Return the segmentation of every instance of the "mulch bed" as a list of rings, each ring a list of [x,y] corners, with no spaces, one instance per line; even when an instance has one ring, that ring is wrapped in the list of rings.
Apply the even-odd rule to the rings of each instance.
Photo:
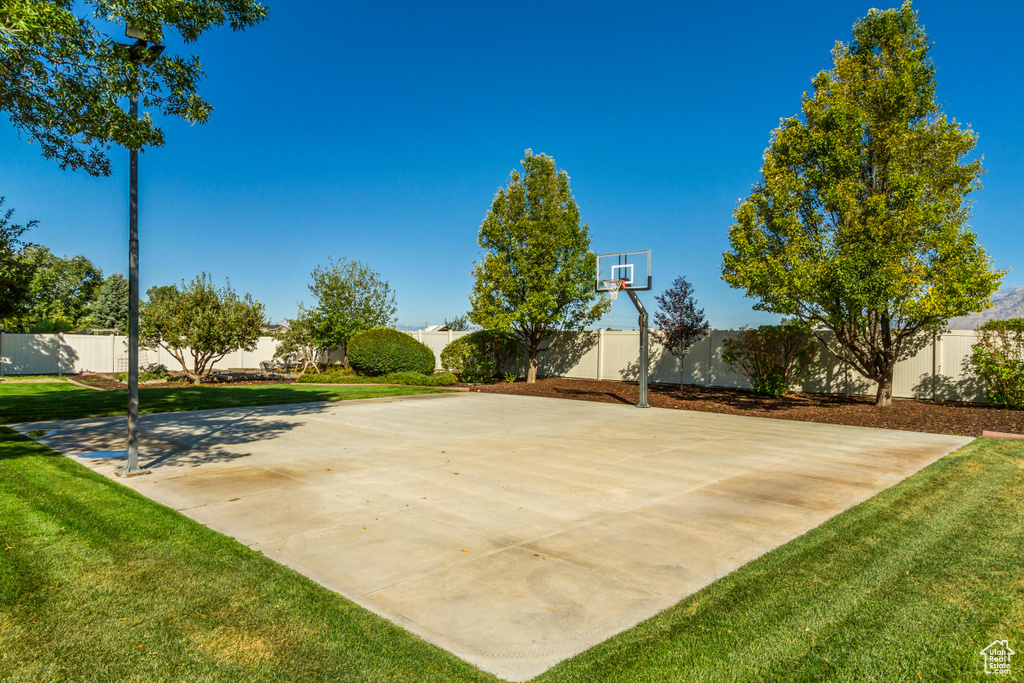
[[[873,406],[873,397],[851,397],[838,395],[792,394],[777,398],[761,396],[744,390],[695,386],[649,385],[647,402],[653,407],[700,411],[782,419],[980,437],[984,430],[1024,435],[1024,412],[978,404],[901,399],[893,399],[892,405],[881,409]],[[637,384],[625,382],[553,378],[537,380],[536,384],[497,382],[481,386],[471,386],[470,391],[558,398],[636,405],[640,391]]]

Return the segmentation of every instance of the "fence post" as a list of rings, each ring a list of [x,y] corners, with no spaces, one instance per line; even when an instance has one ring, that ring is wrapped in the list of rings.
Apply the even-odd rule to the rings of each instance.
[[[712,330],[708,339],[708,345],[707,376],[705,380],[705,386],[711,386],[712,372],[712,367],[711,367],[713,355],[714,343],[714,330]]]
[[[596,380],[603,380],[604,349],[604,329],[600,328],[598,331],[597,365]]]

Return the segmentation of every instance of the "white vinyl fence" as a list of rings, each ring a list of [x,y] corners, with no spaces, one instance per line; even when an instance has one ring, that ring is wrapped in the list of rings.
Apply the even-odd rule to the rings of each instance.
[[[965,363],[975,340],[974,330],[953,330],[937,336],[911,357],[897,364],[894,375],[893,396],[900,397],[985,402],[984,386]],[[639,331],[600,331],[564,333],[551,350],[539,356],[538,376],[636,381],[639,377]],[[683,362],[652,340],[649,361],[649,381],[660,383],[680,383],[719,387],[751,388],[746,379],[721,360],[723,341],[739,332],[731,330],[714,330],[690,349]],[[798,389],[812,393],[836,393],[850,395],[874,395],[877,386],[824,350],[822,368]],[[431,348],[437,357],[449,342],[469,332],[430,332],[417,331],[408,333]],[[525,374],[525,363],[519,373]]]
[[[127,338],[122,336],[0,334],[0,375],[102,373],[127,371]],[[975,339],[975,331],[949,331],[937,336],[912,357],[896,365],[893,396],[985,402],[983,385],[965,364]],[[636,380],[639,376],[639,331],[601,331],[564,333],[551,350],[540,355],[539,375],[587,379]],[[745,378],[731,370],[721,359],[722,341],[738,332],[714,329],[709,336],[692,347],[683,362],[652,341],[649,365],[649,381],[663,383],[683,383],[722,387],[750,388]],[[855,395],[874,394],[875,385],[826,352],[822,369],[799,388],[805,392]],[[271,361],[277,342],[271,337],[261,337],[254,352],[238,351],[228,355],[214,366],[218,370],[258,368],[261,361]],[[440,367],[440,353],[449,342],[470,332],[413,332],[408,333],[432,349]],[[181,367],[166,351],[140,351],[140,365],[160,363],[175,371]],[[331,362],[341,361],[340,354],[332,353]],[[525,374],[525,360],[519,372]]]
[[[0,375],[75,374],[82,372],[113,373],[126,372],[128,367],[127,337],[110,335],[38,334],[14,334],[0,333]],[[213,367],[218,370],[258,368],[261,361],[268,361],[272,359],[277,343],[273,337],[260,337],[254,352],[236,351],[227,355]],[[162,349],[156,351],[139,349],[139,366],[157,363],[162,364],[171,370],[181,370],[180,365],[175,358]]]

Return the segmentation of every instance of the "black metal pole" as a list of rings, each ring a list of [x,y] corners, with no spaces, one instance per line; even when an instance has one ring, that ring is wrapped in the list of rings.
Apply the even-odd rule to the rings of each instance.
[[[149,473],[139,467],[138,460],[138,355],[139,271],[138,208],[138,150],[130,149],[129,263],[128,380],[128,439],[126,467],[116,472],[121,476],[133,476]],[[138,115],[138,101],[137,92],[130,95],[130,115],[134,120]]]
[[[638,297],[633,290],[626,289],[639,314],[640,338],[640,354],[639,400],[637,406],[641,408],[648,408],[648,367],[649,363],[648,348],[648,315],[644,307]]]

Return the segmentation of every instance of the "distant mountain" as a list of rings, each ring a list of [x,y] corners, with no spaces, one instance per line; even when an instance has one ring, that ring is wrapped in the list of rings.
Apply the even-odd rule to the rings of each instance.
[[[947,325],[947,329],[975,329],[989,320],[1004,320],[1014,318],[1024,318],[1024,286],[1015,286],[1000,290],[992,296],[993,305],[983,311],[951,319]]]

